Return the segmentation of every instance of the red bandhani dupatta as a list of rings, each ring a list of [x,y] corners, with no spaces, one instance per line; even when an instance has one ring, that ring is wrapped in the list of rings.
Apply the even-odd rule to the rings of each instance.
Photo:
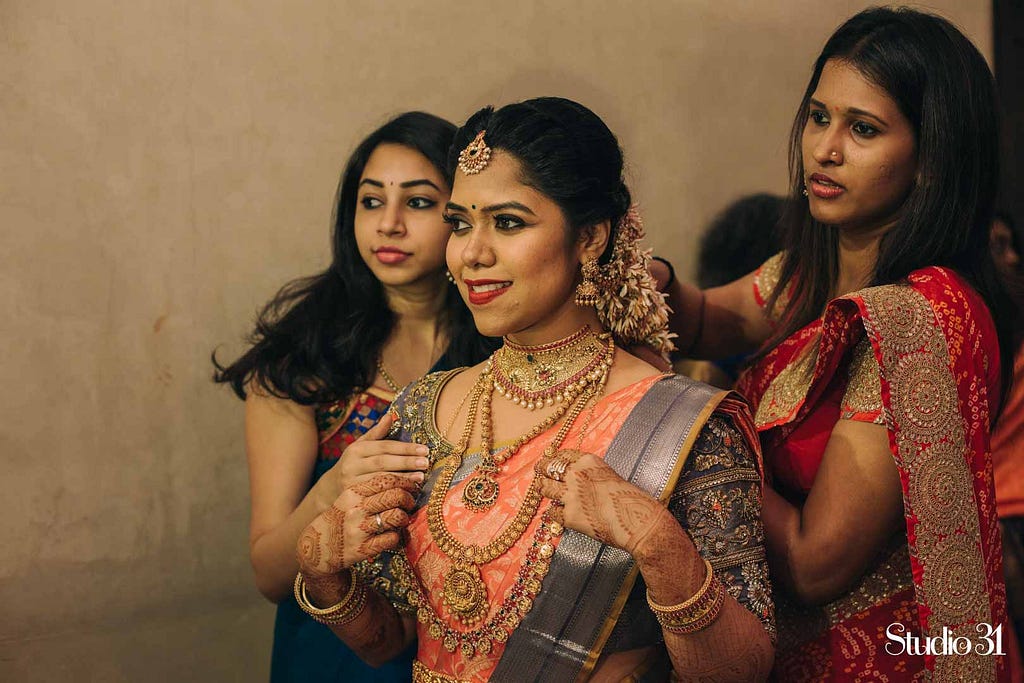
[[[847,367],[856,344],[866,336],[879,368],[882,414],[903,487],[909,561],[914,595],[907,590],[902,622],[918,626],[916,636],[968,640],[975,645],[970,654],[924,655],[924,671],[913,671],[921,656],[902,660],[877,651],[887,640],[882,632],[864,647],[849,637],[851,623],[858,622],[862,628],[871,622],[871,591],[840,598],[847,606],[860,602],[860,611],[823,608],[830,616],[819,638],[806,640],[802,647],[817,649],[810,656],[849,663],[814,676],[862,680],[866,668],[884,676],[873,680],[1008,681],[1006,657],[978,654],[987,650],[986,630],[1006,623],[1005,594],[989,444],[990,418],[998,402],[999,356],[995,327],[981,298],[950,270],[933,267],[912,272],[906,284],[871,287],[829,302],[823,317],[794,334],[764,357],[741,378],[738,388],[753,404],[769,471],[772,444],[780,444],[806,421],[829,411],[819,409],[835,392],[840,370]],[[801,680],[805,672],[778,670],[788,658],[781,643],[776,673],[784,680]],[[833,411],[830,423],[822,423],[821,452],[838,414]],[[885,609],[895,609],[889,593]],[[767,298],[763,287],[757,297]]]

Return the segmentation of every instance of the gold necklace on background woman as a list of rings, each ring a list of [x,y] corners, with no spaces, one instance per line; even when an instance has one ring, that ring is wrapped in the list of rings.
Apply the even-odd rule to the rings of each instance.
[[[376,361],[376,367],[381,377],[389,389],[396,394],[400,392],[401,388],[387,370],[384,365],[382,358],[378,357]]]
[[[430,636],[441,640],[448,651],[460,649],[465,656],[489,652],[494,642],[504,642],[531,608],[554,553],[553,539],[562,533],[562,524],[546,512],[515,580],[490,621],[481,625],[492,603],[479,568],[504,554],[521,538],[540,506],[539,478],[535,474],[514,517],[492,541],[482,546],[462,543],[449,530],[443,518],[443,504],[469,442],[479,409],[481,425],[481,459],[464,490],[463,501],[469,511],[484,512],[496,503],[501,492],[497,477],[500,465],[516,454],[523,445],[554,426],[562,416],[566,418],[543,454],[552,456],[561,446],[575,422],[590,401],[602,395],[615,354],[615,345],[609,333],[596,334],[587,325],[563,340],[537,346],[521,346],[506,339],[503,347],[494,353],[469,393],[469,414],[462,434],[429,497],[426,514],[430,536],[452,564],[443,576],[442,600],[457,620],[472,629],[460,632],[447,626],[429,603],[419,581],[412,581],[412,601]],[[527,410],[558,404],[555,411],[496,455],[493,451],[492,396],[495,392]]]

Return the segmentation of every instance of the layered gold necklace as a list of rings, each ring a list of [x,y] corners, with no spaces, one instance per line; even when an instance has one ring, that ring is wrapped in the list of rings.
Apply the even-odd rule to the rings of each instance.
[[[602,393],[614,358],[615,346],[610,334],[596,335],[586,327],[565,340],[538,347],[513,346],[509,359],[503,353],[509,343],[493,355],[471,391],[467,422],[451,459],[440,475],[431,493],[426,512],[429,532],[437,546],[450,560],[451,566],[443,575],[442,600],[455,618],[465,625],[473,627],[487,616],[490,598],[479,568],[507,552],[522,536],[540,506],[539,477],[535,474],[514,517],[492,541],[482,546],[462,543],[450,532],[443,518],[443,503],[461,462],[475,425],[476,403],[480,403],[481,423],[481,460],[464,490],[463,500],[469,509],[478,512],[488,509],[497,501],[500,491],[497,479],[498,468],[526,443],[551,427],[564,416],[564,421],[552,441],[545,449],[545,455],[553,455],[561,446],[573,425],[588,403]],[[499,383],[509,378],[508,367],[521,368],[546,361],[554,368],[555,380],[538,380],[547,385],[539,389],[524,389],[520,383],[514,385],[537,398],[536,393],[555,390],[563,397],[558,410],[514,441],[499,456],[493,453],[491,401]],[[494,633],[495,629],[484,626],[471,648],[461,636],[455,638],[426,601],[419,605],[421,619],[430,623],[429,632],[444,632],[446,642],[454,638],[463,649],[480,649],[484,633]],[[517,623],[532,605],[532,596],[525,599],[504,599],[500,618]],[[536,550],[540,558],[549,561],[553,545],[540,543]],[[544,523],[542,536],[549,538],[560,533],[560,526]],[[539,588],[539,577],[531,575],[533,580],[515,583]],[[563,354],[568,362],[552,363],[556,354]],[[567,348],[587,358],[571,358]],[[518,615],[514,620],[508,615],[513,612]],[[520,358],[517,353],[534,359]]]
[[[556,342],[535,346],[518,345],[507,339],[488,361],[484,371],[493,392],[485,392],[481,428],[481,459],[463,491],[463,503],[473,512],[482,512],[493,506],[499,497],[500,489],[496,476],[500,465],[516,454],[521,446],[552,426],[568,413],[572,415],[563,426],[572,424],[585,404],[576,399],[592,396],[594,387],[605,383],[616,349],[610,334],[598,335],[585,326],[572,335]],[[499,453],[494,452],[491,413],[492,393],[496,393],[531,411],[539,407],[558,404],[554,412]],[[548,449],[552,455],[562,441],[559,437]],[[467,429],[471,432],[474,425],[467,423]]]

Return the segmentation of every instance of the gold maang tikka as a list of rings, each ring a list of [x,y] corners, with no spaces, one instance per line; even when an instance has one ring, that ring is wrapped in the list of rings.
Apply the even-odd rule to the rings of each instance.
[[[481,130],[467,147],[460,152],[458,159],[458,165],[464,174],[469,175],[474,175],[485,169],[491,158],[492,151],[487,145],[484,140],[485,131]]]

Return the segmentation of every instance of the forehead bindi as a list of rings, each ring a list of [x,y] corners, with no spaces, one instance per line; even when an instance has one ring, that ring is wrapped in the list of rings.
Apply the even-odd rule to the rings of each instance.
[[[427,158],[417,151],[401,145],[386,143],[378,146],[371,154],[363,171],[361,181],[370,180],[388,187],[392,187],[417,179],[427,179],[439,187],[444,187],[444,182],[440,174]]]

